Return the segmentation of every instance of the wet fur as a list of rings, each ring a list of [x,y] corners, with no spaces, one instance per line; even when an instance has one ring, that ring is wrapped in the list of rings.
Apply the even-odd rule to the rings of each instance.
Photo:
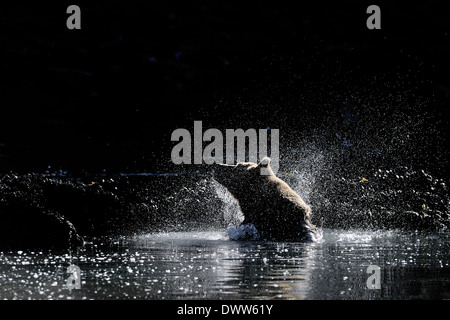
[[[245,218],[242,224],[253,224],[256,228],[265,238],[277,240],[303,240],[310,241],[314,239],[316,232],[316,227],[312,224],[310,219],[311,209],[302,199],[289,185],[274,174],[270,167],[270,158],[265,157],[259,164],[248,162],[238,163],[235,165],[215,165],[214,176],[215,180],[224,185],[238,202]],[[261,174],[262,169],[267,170],[268,174],[266,176]]]

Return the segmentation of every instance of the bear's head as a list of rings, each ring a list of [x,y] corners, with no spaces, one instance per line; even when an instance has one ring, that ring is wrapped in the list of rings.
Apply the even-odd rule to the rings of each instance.
[[[235,165],[223,164],[215,164],[213,172],[214,179],[218,182],[223,185],[233,193],[236,192],[241,192],[246,189],[250,185],[256,185],[256,181],[265,179],[269,176],[274,174],[271,169],[270,164],[270,158],[264,157],[259,163],[247,162],[239,162]]]

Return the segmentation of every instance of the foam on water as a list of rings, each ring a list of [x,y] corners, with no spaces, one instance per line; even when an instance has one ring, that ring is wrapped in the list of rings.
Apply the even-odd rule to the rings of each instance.
[[[252,224],[246,224],[244,225],[240,225],[236,227],[232,226],[228,228],[227,232],[230,239],[235,240],[258,240],[261,238],[259,233],[255,226]]]
[[[227,240],[229,239],[225,231],[191,231],[187,232],[171,232],[153,233],[141,235],[132,238],[137,241],[155,241],[159,242],[168,241],[181,241],[204,240],[216,241],[219,240]]]

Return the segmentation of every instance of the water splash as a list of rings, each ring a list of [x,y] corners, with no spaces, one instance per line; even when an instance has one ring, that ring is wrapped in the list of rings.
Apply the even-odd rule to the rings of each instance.
[[[448,154],[445,135],[441,129],[443,124],[438,115],[428,112],[429,106],[432,102],[409,91],[393,94],[379,92],[370,94],[351,89],[355,92],[346,94],[341,106],[337,101],[334,108],[302,123],[306,128],[301,136],[289,132],[281,136],[282,146],[279,175],[299,193],[312,208],[312,219],[315,224],[333,228],[353,228],[444,229],[450,227],[450,200],[445,173]]]
[[[222,204],[222,208],[221,209],[224,215],[224,220],[228,226],[236,226],[244,221],[244,216],[240,209],[237,201],[225,187],[216,181],[212,179],[212,186],[215,194],[218,198]]]

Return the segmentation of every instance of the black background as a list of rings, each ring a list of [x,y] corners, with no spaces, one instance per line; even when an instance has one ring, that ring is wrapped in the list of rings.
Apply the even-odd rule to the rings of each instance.
[[[56,170],[103,172],[170,170],[171,132],[178,128],[192,129],[194,120],[203,120],[203,128],[279,128],[283,134],[302,134],[319,122],[324,123],[340,115],[339,106],[353,99],[352,92],[359,93],[352,103],[364,104],[360,97],[376,100],[378,92],[385,94],[410,93],[428,100],[426,107],[431,119],[445,120],[437,127],[442,138],[448,138],[450,48],[449,5],[444,2],[393,3],[378,1],[381,11],[381,30],[367,30],[367,7],[374,3],[363,1],[344,1],[303,3],[297,2],[158,1],[88,1],[60,2],[52,4],[40,2],[2,5],[0,12],[0,98],[0,163],[2,171],[14,170],[18,172]],[[72,3],[81,7],[81,30],[66,29],[67,8]]]

